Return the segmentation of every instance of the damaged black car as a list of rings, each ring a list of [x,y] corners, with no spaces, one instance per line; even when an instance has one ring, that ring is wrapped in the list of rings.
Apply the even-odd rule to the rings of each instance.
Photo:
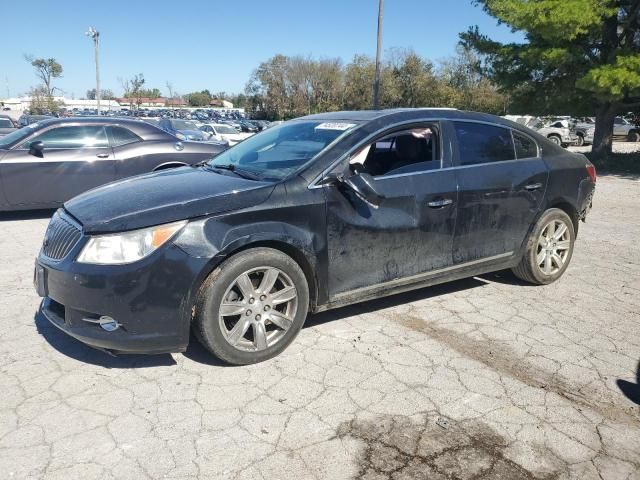
[[[496,270],[511,269],[519,278],[534,284],[548,284],[558,279],[569,266],[579,225],[590,209],[596,181],[595,168],[583,155],[569,152],[522,126],[495,116],[447,109],[404,109],[400,110],[325,113],[296,119],[259,133],[205,163],[135,177],[92,190],[66,202],[50,221],[35,267],[34,284],[43,300],[41,311],[56,326],[82,342],[110,352],[145,353],[178,352],[186,350],[192,329],[208,351],[230,364],[247,364],[266,360],[282,352],[296,337],[309,313]]]

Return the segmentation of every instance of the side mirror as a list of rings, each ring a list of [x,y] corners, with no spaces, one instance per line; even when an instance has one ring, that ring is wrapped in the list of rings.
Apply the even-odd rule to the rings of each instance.
[[[375,208],[379,208],[381,199],[385,197],[379,193],[376,188],[374,179],[370,174],[362,172],[343,179],[342,183],[355,193],[361,199]]]
[[[39,158],[43,158],[44,145],[42,141],[34,141],[29,144],[29,154],[35,156]]]

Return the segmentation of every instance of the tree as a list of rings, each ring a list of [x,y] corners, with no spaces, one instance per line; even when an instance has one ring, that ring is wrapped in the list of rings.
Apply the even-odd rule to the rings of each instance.
[[[185,95],[185,99],[190,106],[202,107],[203,106],[208,106],[211,100],[211,96],[207,89],[199,92],[193,92]]]
[[[106,100],[111,100],[115,98],[114,94],[113,93],[110,89],[103,89],[105,90],[101,90],[101,99]],[[86,98],[90,100],[95,100],[96,98],[96,89],[94,88],[86,91]]]
[[[46,59],[42,58],[35,58],[30,55],[25,55],[25,60],[31,64],[34,67],[36,76],[38,77],[44,87],[43,92],[47,97],[54,97],[54,92],[57,88],[52,85],[53,79],[62,77],[63,67],[53,58]]]
[[[49,95],[45,87],[44,86],[40,86],[31,89],[29,94],[31,98],[29,113],[38,115],[54,113],[59,110],[62,105],[61,103],[55,100],[53,96]]]
[[[145,83],[144,75],[141,73],[136,75],[130,79],[119,79],[123,89],[123,98],[135,98],[135,104],[139,110],[141,100],[144,96],[142,88]]]
[[[511,93],[513,109],[523,112],[542,113],[595,114],[596,120],[593,149],[597,156],[612,152],[613,124],[615,116],[640,106],[640,0],[475,0],[485,11],[516,31],[524,32],[527,40],[523,43],[502,43],[491,40],[474,27],[461,34],[461,43],[484,56],[486,60],[484,71],[503,89]]]

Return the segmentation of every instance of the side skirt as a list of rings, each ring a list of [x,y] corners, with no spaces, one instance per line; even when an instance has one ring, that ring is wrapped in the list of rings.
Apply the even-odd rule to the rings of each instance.
[[[480,275],[513,267],[518,264],[519,256],[511,252],[454,266],[432,271],[417,275],[396,279],[376,285],[364,287],[334,295],[330,302],[318,306],[312,311],[316,313],[357,303],[371,300],[430,286]]]

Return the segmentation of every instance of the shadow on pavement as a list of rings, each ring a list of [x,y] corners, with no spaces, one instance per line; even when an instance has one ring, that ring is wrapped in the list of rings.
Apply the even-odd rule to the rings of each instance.
[[[33,219],[48,219],[52,217],[56,210],[57,209],[48,209],[44,210],[15,211],[9,212],[0,212],[0,222],[7,221],[32,220]]]
[[[338,308],[309,316],[303,328],[307,328],[329,322],[343,319],[355,315],[373,312],[379,310],[389,308],[446,294],[483,286],[489,284],[489,282],[479,277],[474,277],[465,279],[441,284],[394,295]]]
[[[147,355],[119,355],[115,357],[86,345],[63,332],[49,322],[39,310],[35,315],[34,319],[37,330],[54,349],[63,354],[76,360],[110,369],[115,368],[143,368],[175,365],[176,363],[171,354]]]
[[[630,382],[625,380],[619,379],[616,382],[619,388],[624,395],[630,400],[636,404],[640,406],[640,361],[637,368],[636,383]]]
[[[187,350],[182,354],[191,361],[211,366],[222,366],[232,368],[237,367],[234,365],[230,365],[225,363],[216,357],[202,346],[196,337],[192,333]]]

